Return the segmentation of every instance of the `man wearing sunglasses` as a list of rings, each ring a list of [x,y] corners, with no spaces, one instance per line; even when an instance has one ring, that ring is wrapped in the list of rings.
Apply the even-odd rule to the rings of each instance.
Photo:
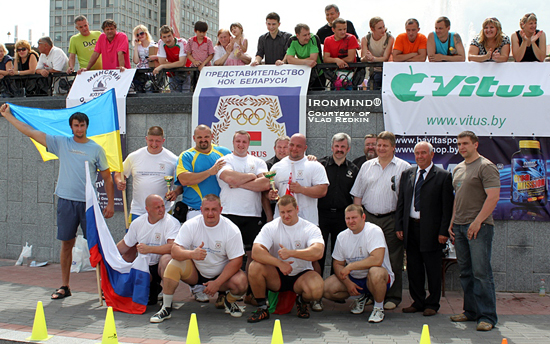
[[[350,194],[354,197],[354,204],[363,205],[366,210],[366,220],[382,228],[388,248],[392,270],[396,276],[393,284],[386,294],[385,298],[384,309],[388,310],[395,309],[402,299],[402,276],[404,249],[402,241],[397,238],[395,227],[395,216],[397,205],[401,173],[410,167],[409,163],[395,156],[395,135],[388,131],[383,131],[377,136],[376,147],[377,158],[366,161],[362,166]]]
[[[78,56],[78,62],[81,67],[87,66],[92,55],[98,39],[101,34],[101,31],[90,31],[89,25],[86,16],[80,15],[74,19],[75,27],[79,32],[78,34],[74,35],[70,38],[69,53],[69,66],[67,70],[67,74],[72,74],[75,70],[76,57]],[[92,67],[92,70],[102,70],[102,61],[98,58],[96,62]]]

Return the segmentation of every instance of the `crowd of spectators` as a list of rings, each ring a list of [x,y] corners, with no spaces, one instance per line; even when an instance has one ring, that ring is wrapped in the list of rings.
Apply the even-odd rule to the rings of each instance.
[[[160,28],[158,44],[144,25],[135,26],[130,40],[124,32],[118,32],[116,23],[111,19],[104,20],[101,31],[90,31],[86,17],[81,15],[75,17],[75,28],[80,32],[70,38],[69,57],[53,44],[49,37],[41,37],[38,42],[39,53],[33,51],[29,42],[20,39],[15,45],[15,59],[8,55],[4,46],[0,47],[0,79],[12,75],[38,74],[46,77],[51,73],[59,72],[74,73],[76,56],[81,69],[76,72],[103,69],[131,69],[129,41],[133,44],[132,62],[137,69],[154,68],[153,74],[157,75],[164,69],[187,67],[224,66],[271,64],[279,65],[288,64],[308,65],[313,68],[320,63],[334,63],[337,67],[336,73],[324,73],[319,67],[311,81],[311,85],[324,85],[326,78],[333,83],[344,73],[351,80],[353,72],[349,70],[349,63],[362,62],[428,62],[462,62],[466,60],[475,62],[544,61],[546,57],[546,37],[543,31],[537,29],[537,16],[533,13],[525,14],[520,20],[520,29],[509,36],[503,33],[501,24],[497,18],[485,18],[479,33],[470,43],[467,51],[459,33],[450,31],[451,25],[449,18],[443,16],[436,19],[433,31],[426,36],[420,32],[420,22],[414,18],[405,20],[405,32],[393,37],[386,27],[382,18],[374,17],[369,21],[370,31],[361,39],[352,22],[341,18],[338,6],[331,4],[325,7],[327,23],[314,34],[306,24],[300,23],[295,26],[295,35],[280,30],[280,16],[273,11],[266,16],[267,32],[259,37],[255,55],[248,54],[248,41],[244,34],[243,26],[237,22],[231,24],[229,30],[221,28],[217,33],[217,42],[215,46],[207,34],[208,26],[206,22],[198,21],[194,25],[195,36],[187,39],[175,37],[173,29],[166,25]],[[172,91],[189,90],[190,74],[165,71]],[[369,68],[368,79],[374,89],[381,88],[382,71],[380,67]],[[146,81],[137,81],[139,89],[144,91]],[[362,79],[362,75],[356,75],[354,79]],[[5,86],[1,94],[7,95]]]

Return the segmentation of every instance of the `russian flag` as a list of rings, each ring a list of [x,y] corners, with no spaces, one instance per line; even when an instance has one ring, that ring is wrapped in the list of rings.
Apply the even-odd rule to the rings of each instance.
[[[101,262],[101,285],[107,305],[113,307],[113,310],[133,314],[143,314],[146,310],[148,300],[150,283],[149,264],[149,257],[140,254],[132,263],[126,262],[120,254],[102,215],[91,180],[86,161],[86,215],[87,239],[90,252],[90,263],[94,267]]]

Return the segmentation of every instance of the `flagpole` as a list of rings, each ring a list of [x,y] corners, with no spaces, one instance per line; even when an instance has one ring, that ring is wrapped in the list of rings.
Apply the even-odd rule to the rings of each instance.
[[[127,207],[127,203],[126,190],[125,188],[122,192],[123,205],[125,224],[126,232],[128,231],[129,227],[129,217]],[[122,178],[125,178],[123,174]]]
[[[100,272],[101,262],[98,262],[96,266],[96,279],[97,283],[98,291],[99,302],[100,306],[103,306],[103,301],[101,285],[100,280]]]

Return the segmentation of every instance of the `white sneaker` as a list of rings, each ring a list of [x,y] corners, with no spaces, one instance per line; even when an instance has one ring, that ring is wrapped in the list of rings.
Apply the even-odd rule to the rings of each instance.
[[[374,307],[372,312],[369,318],[369,323],[379,323],[383,321],[384,319],[384,311],[382,308]]]
[[[357,298],[355,299],[352,305],[351,312],[353,314],[362,314],[364,311],[365,305],[369,298],[366,294],[362,294]]]
[[[226,314],[230,314],[233,317],[242,317],[244,309],[239,306],[236,302],[230,303],[225,297],[224,301],[225,311]]]
[[[311,304],[311,309],[314,311],[318,312],[323,311],[323,305],[322,300],[317,300],[319,301],[312,301]]]
[[[209,301],[209,297],[203,292],[205,288],[205,286],[201,285],[196,285],[193,287],[191,287],[191,290],[193,294],[196,301],[199,302],[204,303],[208,303]]]

